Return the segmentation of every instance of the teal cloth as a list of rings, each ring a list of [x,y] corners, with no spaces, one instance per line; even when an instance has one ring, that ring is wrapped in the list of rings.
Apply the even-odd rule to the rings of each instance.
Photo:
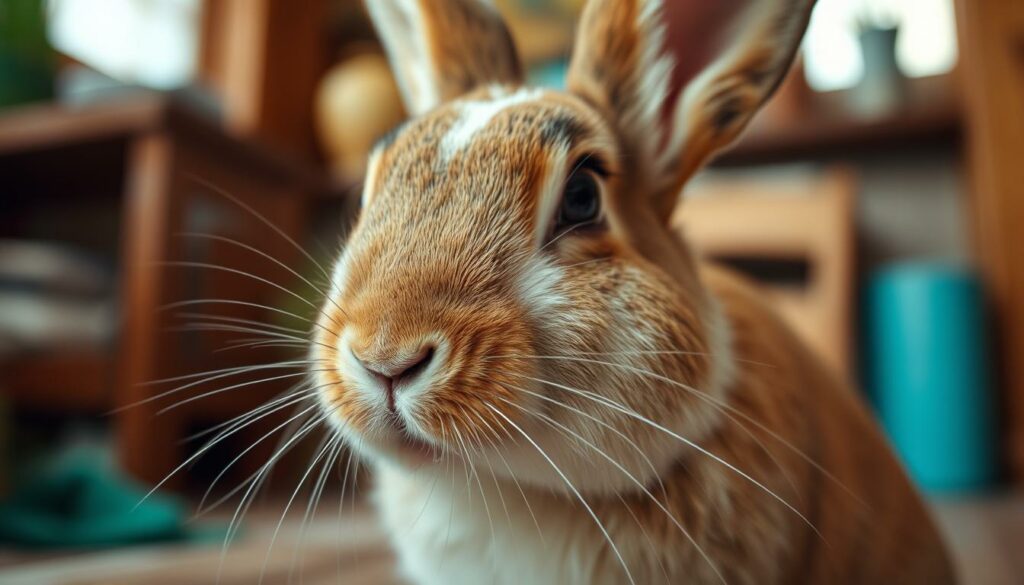
[[[25,479],[0,506],[0,542],[28,547],[55,548],[101,547],[189,539],[192,535],[185,525],[187,511],[183,502],[161,494],[154,494],[142,501],[147,490],[96,457],[72,457],[57,461]]]

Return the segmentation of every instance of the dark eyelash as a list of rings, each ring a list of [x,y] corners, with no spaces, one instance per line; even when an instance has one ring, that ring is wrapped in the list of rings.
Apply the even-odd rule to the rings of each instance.
[[[601,155],[594,153],[588,153],[579,157],[570,168],[573,169],[572,174],[582,171],[588,171],[592,172],[599,177],[606,180],[611,174],[605,160]]]

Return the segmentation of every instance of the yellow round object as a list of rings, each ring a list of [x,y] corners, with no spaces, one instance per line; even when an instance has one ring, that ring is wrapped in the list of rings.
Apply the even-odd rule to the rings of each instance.
[[[406,116],[400,94],[386,58],[380,54],[368,53],[351,58],[331,68],[321,81],[316,98],[316,119],[318,134],[334,169],[346,179],[354,180],[363,177],[368,154],[377,139],[403,120]]]

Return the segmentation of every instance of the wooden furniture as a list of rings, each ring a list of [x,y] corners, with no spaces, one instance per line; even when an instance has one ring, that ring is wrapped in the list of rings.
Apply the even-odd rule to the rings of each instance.
[[[705,256],[731,265],[759,281],[769,301],[805,341],[839,372],[851,378],[853,372],[853,314],[855,254],[854,216],[853,205],[857,187],[851,173],[845,170],[832,170],[818,177],[771,180],[711,179],[699,182],[689,189],[673,220],[699,252]]]
[[[958,9],[962,86],[965,99],[971,186],[976,250],[990,297],[1005,415],[1007,453],[1012,474],[1018,483],[1024,484],[1024,163],[1024,4],[1018,0],[959,0]]]
[[[834,161],[852,154],[905,152],[911,149],[934,150],[938,145],[962,152],[967,181],[966,209],[974,229],[974,251],[990,301],[993,349],[1005,441],[1002,447],[1014,483],[1024,486],[1024,254],[1024,166],[1019,162],[1024,152],[1024,3],[1017,0],[957,0],[957,27],[960,61],[954,73],[931,79],[910,80],[911,103],[890,115],[868,120],[847,116],[829,106],[828,102],[841,102],[838,95],[818,95],[797,120],[773,120],[771,103],[735,147],[720,157],[715,166],[735,166],[797,160]]]
[[[260,138],[290,152],[311,160],[316,158],[312,107],[316,88],[329,63],[329,32],[331,5],[330,0],[307,0],[298,5],[291,0],[204,0],[200,54],[200,77],[219,97],[225,112],[227,128],[242,136]]]
[[[113,345],[18,358],[3,368],[4,389],[16,404],[48,409],[82,409],[93,413],[134,404],[170,387],[146,385],[154,380],[218,368],[281,359],[274,351],[214,352],[226,341],[223,333],[173,331],[182,322],[162,306],[184,300],[222,298],[274,306],[283,303],[283,292],[232,270],[246,271],[296,291],[295,277],[257,254],[226,241],[182,236],[182,232],[200,232],[235,239],[274,257],[297,270],[306,270],[302,256],[279,235],[217,191],[221,188],[272,220],[280,230],[298,239],[303,231],[307,201],[329,188],[320,175],[255,142],[238,140],[224,133],[216,121],[206,119],[175,100],[158,94],[145,94],[79,109],[50,105],[0,112],[0,237],[64,239],[109,256],[119,271],[120,333]],[[115,418],[120,456],[126,468],[145,481],[156,482],[177,465],[186,451],[180,442],[197,420],[220,420],[245,411],[288,385],[279,382],[194,402],[157,417],[167,401],[150,402],[118,412]],[[268,313],[254,307],[222,304],[190,307],[180,310],[267,321]],[[73,216],[104,207],[110,207],[111,225],[100,222],[80,230],[52,227],[76,223]],[[198,263],[223,266],[231,270],[198,267]],[[199,385],[191,391],[209,390],[217,386]]]
[[[805,107],[794,112],[793,106],[783,103],[769,102],[763,112],[755,118],[736,144],[714,161],[716,166],[738,166],[834,156],[847,156],[852,153],[901,148],[932,147],[936,144],[949,144],[958,140],[962,132],[962,104],[955,79],[950,74],[935,77],[906,80],[907,102],[904,106],[886,114],[868,117],[851,112],[847,104],[850,99],[843,91],[814,94]],[[802,71],[794,69],[790,76],[803,75]]]

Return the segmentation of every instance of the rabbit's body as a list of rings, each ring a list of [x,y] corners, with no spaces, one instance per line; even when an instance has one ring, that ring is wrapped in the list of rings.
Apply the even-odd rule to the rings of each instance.
[[[859,400],[816,360],[747,285],[718,267],[703,270],[704,281],[725,310],[732,335],[736,372],[725,401],[732,409],[701,446],[744,471],[795,508],[791,510],[746,478],[692,448],[680,445],[678,462],[661,478],[667,493],[662,502],[685,526],[708,559],[681,533],[661,508],[639,489],[621,496],[585,496],[620,549],[636,583],[664,583],[795,584],[953,583],[953,573],[929,516]],[[586,510],[570,497],[499,480],[482,464],[467,483],[466,470],[449,468],[439,475],[383,465],[378,467],[376,501],[409,577],[419,585],[494,584],[625,583],[625,573]],[[661,499],[657,482],[646,487]]]
[[[944,583],[952,580],[944,552],[923,505],[853,392],[844,388],[739,281],[701,266],[667,223],[682,185],[714,152],[734,139],[784,76],[808,20],[814,0],[752,0],[737,20],[740,41],[692,79],[677,80],[665,47],[659,0],[590,0],[584,13],[565,92],[525,88],[511,38],[491,4],[477,0],[371,0],[367,5],[384,40],[412,119],[377,144],[367,167],[362,213],[336,265],[310,350],[318,395],[337,432],[378,469],[378,501],[407,576],[416,584],[485,583]],[[711,34],[693,43],[715,44]]]

